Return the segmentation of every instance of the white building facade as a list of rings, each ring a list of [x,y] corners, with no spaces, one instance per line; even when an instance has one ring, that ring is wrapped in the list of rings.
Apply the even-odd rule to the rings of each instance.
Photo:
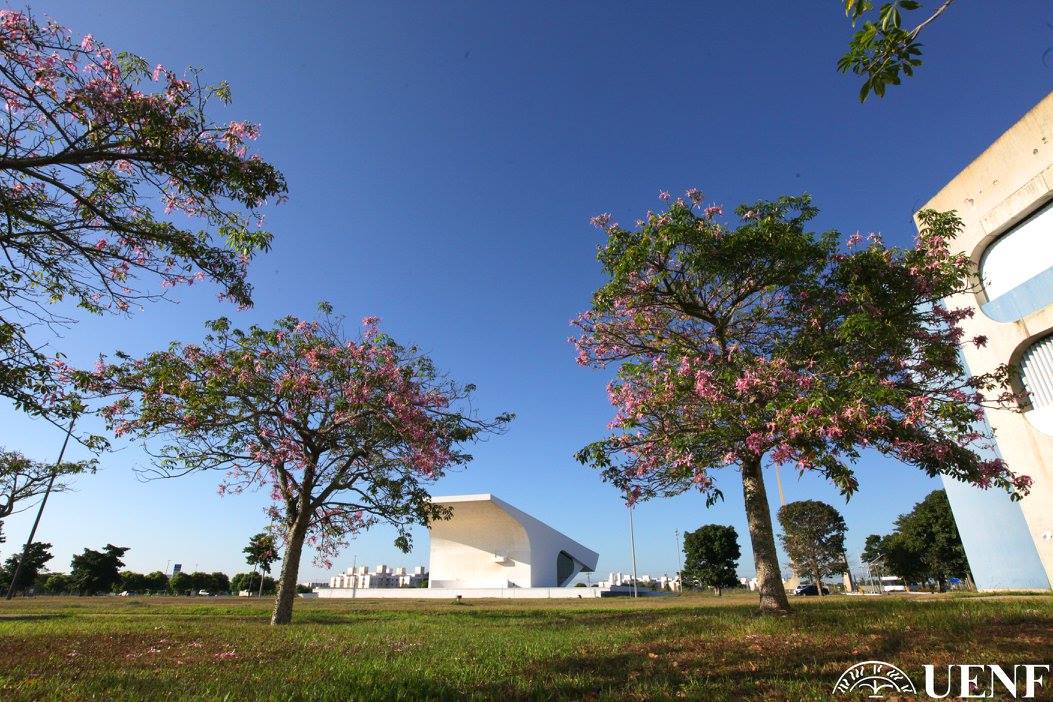
[[[599,554],[491,494],[434,497],[434,502],[451,508],[453,517],[430,524],[431,545],[429,567],[430,576],[429,589],[460,588],[542,588],[566,587],[580,572],[594,572]]]
[[[1005,363],[1021,370],[1017,390],[1025,400],[1013,408],[988,410],[985,420],[996,436],[997,449],[992,455],[1004,458],[1010,469],[1034,479],[1030,495],[1015,503],[1001,490],[984,490],[944,477],[944,482],[977,587],[982,590],[1011,589],[1048,589],[1053,581],[1053,94],[1049,94],[944,187],[923,208],[957,212],[964,225],[952,248],[969,256],[979,271],[974,290],[946,299],[947,307],[971,309],[973,317],[962,321],[965,340],[986,336],[987,345],[964,344],[960,350],[970,374],[983,374]]]

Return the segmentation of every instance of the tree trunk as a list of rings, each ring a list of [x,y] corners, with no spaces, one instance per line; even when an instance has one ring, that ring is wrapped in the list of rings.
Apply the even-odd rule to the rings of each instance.
[[[817,591],[817,597],[823,597],[822,588],[822,582],[821,571],[817,570],[813,572],[813,578],[816,585]]]
[[[741,467],[743,486],[745,509],[754,556],[760,600],[760,610],[764,613],[788,613],[790,608],[782,582],[773,531],[770,511],[762,474],[760,456],[743,460]]]
[[[720,587],[716,587],[715,590],[715,592],[716,596],[720,597],[722,595],[722,591]]]
[[[293,605],[296,595],[296,589],[298,573],[303,544],[310,518],[310,513],[302,510],[289,532],[287,543],[279,580],[277,586],[277,594],[271,620],[271,625],[287,624],[291,622]]]

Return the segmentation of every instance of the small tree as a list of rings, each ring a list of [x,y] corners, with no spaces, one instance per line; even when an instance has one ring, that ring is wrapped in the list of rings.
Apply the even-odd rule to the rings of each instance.
[[[736,529],[732,526],[709,524],[694,531],[685,533],[683,548],[685,556],[682,582],[704,587],[712,587],[719,597],[723,588],[732,587],[738,584],[736,570],[740,553]]]
[[[101,552],[85,548],[81,554],[73,556],[71,562],[70,583],[74,590],[83,595],[89,595],[110,592],[114,586],[120,584],[120,570],[124,565],[122,558],[129,548],[107,544]]]
[[[82,379],[90,386],[119,396],[104,412],[115,432],[149,439],[161,435],[169,442],[156,453],[155,465],[162,476],[205,470],[222,470],[225,474],[220,493],[267,486],[275,503],[268,511],[286,544],[272,624],[290,622],[303,544],[309,538],[323,564],[344,544],[347,537],[382,521],[397,528],[396,547],[410,550],[410,526],[448,517],[449,508],[432,503],[426,487],[444,474],[446,467],[465,463],[472,458],[459,447],[505,425],[511,414],[484,421],[459,404],[466,400],[475,386],[460,386],[439,374],[430,358],[380,332],[377,318],[364,318],[362,335],[348,340],[328,304],[322,304],[322,320],[313,322],[286,316],[271,329],[234,330],[225,318],[209,324],[212,332],[200,346],[179,344],[135,362],[129,359]]]
[[[822,595],[822,580],[825,576],[846,571],[844,539],[847,527],[840,513],[833,507],[823,502],[814,500],[804,500],[786,504],[779,509],[778,518],[783,530],[781,541],[796,571],[811,575],[820,596]]]
[[[0,569],[0,590],[6,592],[10,591],[15,593],[24,591],[33,586],[44,567],[53,557],[50,551],[52,545],[50,543],[32,542],[26,552],[25,563],[19,569],[19,565],[23,554],[20,552],[7,558],[2,569]],[[18,573],[17,580],[12,585],[12,581]]]
[[[68,370],[63,362],[46,356],[39,341],[29,337],[30,327],[63,325],[74,321],[54,311],[51,304],[66,299],[88,313],[131,313],[146,300],[163,297],[165,288],[208,278],[221,285],[224,295],[242,305],[252,302],[246,267],[253,254],[270,246],[271,234],[260,228],[259,209],[267,199],[284,196],[286,187],[280,172],[245,149],[258,134],[258,126],[244,122],[217,123],[211,115],[232,97],[228,84],[203,85],[198,71],[184,77],[159,65],[151,70],[145,59],[126,53],[116,54],[91,36],[77,37],[51,21],[41,24],[26,12],[0,11],[0,97],[5,107],[0,133],[4,148],[0,158],[0,305],[0,395],[10,398],[18,409],[50,417],[69,416],[75,411],[61,390]],[[155,279],[155,288],[135,284],[142,277]]]
[[[248,545],[242,550],[246,555],[246,562],[255,569],[259,568],[262,573],[270,574],[272,563],[278,559],[278,552],[276,543],[273,535],[267,532],[261,532],[251,537]],[[261,576],[259,596],[262,597],[263,580]]]
[[[739,468],[763,611],[782,612],[789,608],[781,578],[762,468],[764,462],[788,464],[829,479],[848,497],[858,486],[852,467],[862,446],[874,448],[933,475],[943,473],[983,487],[1000,486],[1019,496],[1027,492],[1031,479],[1011,473],[1001,460],[986,460],[977,453],[992,446],[992,437],[975,429],[985,406],[1012,402],[1006,367],[970,378],[962,365],[958,347],[965,340],[959,323],[971,310],[946,310],[941,300],[972,287],[973,265],[965,254],[951,254],[948,245],[962,224],[953,214],[921,213],[922,228],[914,250],[886,248],[877,237],[849,236],[847,250],[840,248],[838,233],[815,234],[804,228],[817,211],[807,196],[740,206],[737,226],[719,222],[720,206],[703,207],[702,194],[693,190],[662,213],[651,213],[633,230],[623,229],[606,213],[593,219],[608,235],[598,257],[609,279],[594,295],[592,308],[579,317],[578,359],[582,365],[618,367],[618,377],[607,389],[616,409],[611,436],[586,447],[576,456],[626,493],[630,501],[677,494],[696,488],[713,501],[722,497],[711,472],[728,465]]]

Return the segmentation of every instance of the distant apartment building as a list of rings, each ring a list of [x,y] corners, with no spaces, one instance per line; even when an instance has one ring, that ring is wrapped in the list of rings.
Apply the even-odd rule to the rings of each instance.
[[[636,586],[660,590],[677,592],[681,590],[681,584],[678,576],[672,577],[665,575],[655,578],[646,574],[638,577],[636,581]],[[610,572],[607,580],[596,583],[599,588],[631,587],[633,583],[633,575],[619,572]]]
[[[428,575],[427,570],[422,566],[414,567],[411,573],[404,566],[393,569],[386,565],[380,564],[372,572],[368,566],[360,566],[347,569],[345,573],[334,576],[330,579],[328,586],[332,588],[357,589],[408,588],[421,588]]]
[[[925,204],[926,209],[957,212],[965,225],[952,247],[969,255],[979,271],[974,290],[946,299],[949,308],[970,308],[974,316],[963,321],[964,338],[987,337],[985,347],[966,343],[960,349],[969,372],[978,376],[1006,363],[1020,370],[1015,389],[1025,400],[1013,408],[988,410],[985,420],[996,436],[997,448],[993,455],[1003,457],[1012,471],[1028,475],[1034,480],[1030,495],[1015,503],[1000,489],[984,490],[944,477],[944,483],[978,589],[1048,589],[1053,581],[1053,97],[1050,93]]]

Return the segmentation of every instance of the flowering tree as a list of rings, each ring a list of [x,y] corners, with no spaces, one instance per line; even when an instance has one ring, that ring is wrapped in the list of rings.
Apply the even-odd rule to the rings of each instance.
[[[73,321],[50,306],[64,299],[91,313],[129,313],[149,299],[163,297],[165,288],[209,278],[220,285],[225,296],[242,305],[251,304],[251,289],[246,280],[246,266],[253,253],[268,247],[272,236],[260,227],[259,209],[268,199],[286,192],[281,173],[245,149],[248,141],[257,138],[258,126],[242,122],[216,123],[207,115],[216,102],[230,102],[228,85],[204,86],[195,72],[186,79],[159,65],[152,69],[138,56],[114,53],[89,35],[79,39],[52,21],[41,24],[28,14],[3,9],[0,13],[0,100],[6,109],[0,115],[0,297],[0,395],[10,398],[20,409],[51,417],[75,414],[75,409],[61,399],[63,363],[52,364],[28,332],[34,325],[55,326]],[[158,286],[135,284],[141,277],[154,278]]]
[[[985,487],[998,486],[1022,495],[1030,479],[1012,474],[1000,460],[985,460],[977,455],[992,439],[975,428],[986,404],[1010,402],[1007,367],[968,379],[958,354],[959,343],[985,344],[984,337],[964,341],[959,323],[971,311],[945,309],[941,300],[970,286],[971,264],[963,254],[951,254],[948,243],[961,225],[955,214],[924,212],[915,249],[887,248],[877,235],[849,237],[847,251],[839,247],[837,232],[815,235],[804,228],[817,211],[808,197],[790,197],[739,207],[740,222],[734,228],[719,222],[720,206],[704,206],[701,192],[693,190],[660,213],[650,213],[633,231],[621,227],[607,214],[592,219],[608,236],[597,255],[609,279],[594,295],[592,309],[579,316],[578,361],[587,366],[618,365],[618,378],[607,387],[616,411],[610,436],[579,451],[578,460],[602,470],[603,477],[626,491],[629,501],[699,489],[712,501],[722,496],[710,473],[721,466],[737,466],[741,473],[747,519],[756,564],[762,611],[788,610],[777,558],[770,512],[761,469],[764,460],[823,475],[849,496],[858,488],[851,466],[862,447],[871,447],[935,475],[941,473]]]
[[[409,526],[448,517],[448,509],[432,503],[426,487],[444,474],[445,468],[471,460],[460,446],[505,426],[511,414],[484,421],[462,405],[475,387],[459,385],[439,374],[431,360],[412,347],[403,347],[379,330],[377,317],[366,317],[360,338],[347,340],[325,303],[321,320],[311,322],[287,316],[270,329],[233,330],[225,318],[210,323],[211,332],[201,345],[179,344],[136,361],[121,356],[122,362],[80,377],[85,386],[117,396],[102,412],[116,434],[144,438],[163,436],[167,444],[153,452],[157,472],[167,476],[203,470],[223,470],[220,494],[261,486],[269,489],[274,502],[268,511],[286,544],[272,624],[290,622],[301,553],[305,540],[315,547],[325,567],[347,538],[382,521],[397,529],[396,546],[407,552],[411,546]]]

